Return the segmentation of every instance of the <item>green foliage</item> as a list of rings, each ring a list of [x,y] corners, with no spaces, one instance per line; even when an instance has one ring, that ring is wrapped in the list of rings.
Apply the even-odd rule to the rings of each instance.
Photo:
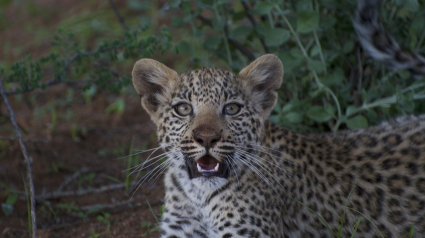
[[[97,238],[101,236],[101,234],[97,233],[96,233],[94,229],[91,229],[91,236],[90,234],[89,238]]]
[[[277,0],[253,1],[213,1],[195,0],[193,5],[189,0],[171,1],[168,6],[178,15],[172,21],[172,26],[191,31],[175,44],[181,54],[190,56],[190,62],[196,67],[207,65],[216,66],[228,65],[233,71],[237,72],[254,58],[266,53],[275,53],[281,60],[285,69],[284,84],[279,93],[279,101],[270,120],[277,123],[298,131],[337,130],[345,128],[354,129],[376,124],[382,120],[401,115],[423,113],[425,109],[425,79],[413,80],[407,72],[391,72],[369,58],[362,59],[360,47],[355,41],[356,37],[351,21],[357,2],[346,0],[341,1],[331,0],[322,1],[304,0],[281,1]],[[390,32],[403,45],[409,45],[412,50],[424,51],[425,26],[425,7],[423,3],[403,1],[384,2],[382,15],[384,25],[389,29],[406,29],[401,31]],[[211,13],[206,18],[205,10]]]
[[[89,104],[93,88],[93,84],[97,85],[100,89],[106,89],[111,92],[118,92],[125,86],[131,84],[131,78],[129,73],[121,75],[116,73],[113,69],[128,61],[133,61],[141,57],[149,57],[156,51],[163,53],[170,49],[174,48],[169,28],[165,26],[161,28],[154,34],[149,33],[147,28],[141,26],[137,29],[126,32],[121,39],[109,40],[104,40],[93,51],[88,51],[80,47],[79,40],[73,33],[63,29],[59,30],[53,39],[51,53],[39,59],[34,60],[31,55],[26,56],[25,58],[12,64],[9,70],[5,71],[8,83],[19,83],[20,87],[6,92],[7,94],[23,92],[39,88],[45,89],[48,86],[62,81],[73,82],[85,82],[84,91],[89,91],[84,97]],[[45,78],[54,73],[50,79],[46,81]],[[79,80],[82,78],[89,78],[89,80]],[[52,73],[48,69],[52,68]]]
[[[142,221],[141,226],[148,229],[149,230],[141,235],[144,236],[145,236],[159,230],[159,222],[158,218],[156,214],[153,210],[148,200],[146,200],[147,203],[151,212],[154,217],[156,221],[156,223],[154,227],[152,228],[151,229],[152,223],[144,221]],[[162,217],[162,215],[164,211],[164,203],[160,208],[160,214]]]
[[[123,114],[123,113],[125,109],[125,103],[124,99],[120,97],[121,98],[118,98],[111,104],[105,109],[105,113],[108,114],[115,112],[115,113],[120,115]]]
[[[41,88],[63,81],[84,83],[83,96],[88,105],[100,89],[115,93],[131,83],[130,73],[117,73],[122,66],[133,64],[136,59],[150,56],[156,52],[164,53],[172,49],[181,59],[175,65],[186,70],[189,62],[192,67],[211,66],[228,67],[236,73],[258,56],[267,53],[274,53],[279,57],[285,68],[284,84],[279,92],[279,100],[269,120],[297,131],[334,131],[346,128],[354,129],[376,124],[382,120],[401,115],[423,113],[425,109],[425,79],[413,80],[408,72],[392,72],[368,57],[362,57],[360,46],[356,42],[356,35],[352,26],[352,18],[357,2],[348,0],[293,0],[235,1],[215,0],[172,0],[160,11],[167,11],[171,29],[165,25],[156,29],[150,20],[142,26],[133,26],[118,39],[99,41],[92,51],[84,48],[78,34],[71,32],[72,26],[86,19],[97,20],[92,16],[80,16],[84,19],[62,23],[63,28],[54,37],[50,54],[35,60],[29,55],[4,70],[8,83],[18,83],[19,87],[6,92],[10,94]],[[425,51],[425,7],[421,1],[385,1],[382,8],[382,22],[398,42],[420,53]],[[153,1],[127,1],[128,9],[140,11],[154,10]],[[122,113],[126,104],[119,98],[107,108],[106,113]],[[57,119],[55,107],[50,107],[52,131]],[[393,33],[392,29],[402,29]],[[106,13],[100,11],[99,16]]]
[[[18,196],[18,194],[14,191],[6,186],[4,186],[6,184],[1,183],[0,184],[5,187],[5,190],[3,191],[6,196],[6,200],[1,204],[1,206],[3,213],[7,216],[11,215],[14,209],[14,206],[17,200]]]
[[[110,229],[110,220],[109,220],[111,216],[109,213],[103,212],[103,214],[102,215],[98,215],[97,218],[98,221],[102,222],[107,225],[106,232],[109,233]]]

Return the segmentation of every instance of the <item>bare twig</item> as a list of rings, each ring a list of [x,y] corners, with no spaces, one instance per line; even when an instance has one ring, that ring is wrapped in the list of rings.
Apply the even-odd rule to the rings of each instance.
[[[10,118],[15,130],[15,132],[19,140],[20,146],[25,159],[27,170],[28,183],[30,188],[30,204],[32,228],[32,237],[35,238],[37,237],[37,227],[36,220],[35,203],[34,186],[32,176],[32,169],[31,164],[27,150],[24,143],[17,123],[15,118],[14,113],[9,103],[6,95],[3,88],[2,79],[0,79],[0,92],[6,105]]]
[[[113,1],[114,0],[108,0],[115,13],[115,14],[117,17],[122,27],[127,31],[129,30],[128,26],[126,25],[124,20],[123,18],[118,11],[118,10],[115,5]]]
[[[130,209],[134,210],[136,208],[142,208],[140,209],[148,208],[147,202],[137,203],[130,203],[128,201],[115,204],[111,204],[101,205],[100,209],[95,212],[98,213],[103,212],[107,212],[109,213],[117,211],[126,209]],[[68,214],[79,219],[75,221],[76,222],[56,225],[52,225],[54,226],[48,228],[48,230],[53,231],[75,226],[85,221],[83,220],[85,219],[81,219],[81,215],[74,213],[70,213],[71,214]],[[164,203],[164,199],[159,199],[157,200],[151,201],[148,203],[152,206],[155,206],[160,205]],[[89,205],[91,206],[86,206],[81,207],[79,208],[83,211],[87,211],[93,207],[93,205]]]
[[[89,168],[85,167],[82,168],[74,173],[74,174],[68,177],[56,190],[56,192],[61,192],[65,186],[66,186],[73,180],[74,180],[80,176],[80,175],[89,171]]]
[[[254,18],[250,13],[250,9],[245,1],[241,1],[242,4],[245,9],[247,16],[251,23],[254,29],[256,28],[256,23]],[[264,39],[260,38],[260,41],[266,53],[269,53],[269,50],[266,44],[265,43]]]
[[[38,194],[37,198],[46,199],[55,199],[60,197],[75,196],[79,196],[91,193],[100,193],[111,190],[123,188],[125,184],[111,184],[113,185],[108,185],[100,187],[101,188],[86,189],[67,191],[57,191],[39,195]]]
[[[27,142],[40,142],[47,143],[48,141],[49,140],[39,139],[25,139],[22,141]],[[13,141],[19,140],[19,138],[9,137],[0,136],[0,140],[4,140]]]
[[[224,30],[225,31],[225,35],[229,43],[233,45],[236,48],[251,61],[255,60],[255,58],[254,54],[238,42],[228,37],[228,33],[227,28],[226,26]],[[211,21],[204,17],[200,15],[199,15],[196,17],[202,21],[202,22],[211,27],[213,27]]]
[[[146,202],[132,203],[131,203],[129,199],[128,201],[120,202],[118,203],[101,205],[99,211],[108,212],[130,208],[144,207],[148,207]],[[150,201],[149,204],[152,206],[154,206],[165,203],[163,199],[157,199],[159,200]],[[94,206],[92,205],[87,205],[89,206],[84,206],[80,207],[81,210],[86,211],[92,208]]]

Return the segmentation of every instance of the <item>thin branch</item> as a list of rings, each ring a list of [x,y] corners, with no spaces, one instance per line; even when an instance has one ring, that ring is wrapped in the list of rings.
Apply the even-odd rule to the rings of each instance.
[[[67,191],[57,191],[49,193],[38,195],[37,194],[37,198],[46,199],[55,199],[60,197],[75,196],[79,196],[91,193],[100,193],[111,190],[122,188],[124,187],[124,184],[111,184],[113,185],[108,185],[100,187],[101,188],[86,189]]]
[[[250,9],[246,2],[245,1],[241,1],[242,4],[245,9],[247,16],[251,23],[254,29],[256,29],[256,22],[254,18],[250,13]],[[266,44],[265,43],[264,39],[260,38],[260,41],[266,53],[269,53],[269,50]]]
[[[113,9],[122,27],[127,31],[129,30],[129,29],[124,20],[124,19],[120,14],[113,1],[114,0],[108,0],[109,2],[109,3]]]
[[[61,192],[65,186],[66,186],[71,182],[80,176],[80,175],[89,171],[89,168],[85,167],[82,168],[74,173],[74,174],[68,177],[56,190],[56,192]]]
[[[28,183],[30,188],[30,199],[32,228],[32,237],[35,238],[37,237],[37,227],[36,220],[35,203],[34,186],[32,176],[32,169],[31,164],[27,150],[24,143],[17,123],[15,118],[14,113],[9,103],[6,95],[3,88],[2,79],[0,79],[0,92],[5,103],[12,123],[14,127],[15,131],[16,134],[19,140],[20,146],[25,159],[27,170]]]
[[[236,41],[232,39],[229,38],[228,35],[227,27],[225,27],[225,35],[229,43],[233,45],[236,48],[251,61],[255,60],[255,55],[242,45]],[[213,27],[211,21],[204,17],[200,15],[199,15],[196,17],[202,21],[202,22],[211,27]]]
[[[27,142],[40,142],[47,143],[48,141],[49,140],[39,139],[25,139],[22,141]],[[19,138],[11,137],[0,136],[0,140],[15,141],[19,140]]]
[[[101,208],[98,212],[102,211],[103,212],[110,212],[118,210],[126,209],[131,208],[133,209],[139,207],[148,207],[147,202],[131,203],[130,200],[122,202],[111,204],[105,204],[100,206]],[[157,200],[151,201],[148,203],[152,206],[154,206],[159,205],[164,203],[164,199],[159,199]],[[92,209],[93,205],[86,205],[88,206],[84,206],[80,207],[81,210],[86,211]]]
[[[120,210],[129,209],[135,210],[136,209],[144,209],[149,207],[147,203],[148,202],[131,203],[128,201],[124,202],[123,202],[115,204],[108,204],[102,205],[101,203],[99,210],[96,210],[96,213],[105,212],[112,213],[110,212],[115,212]],[[60,230],[65,228],[69,228],[77,225],[84,222],[84,218],[82,220],[80,215],[73,212],[73,213],[68,214],[74,217],[78,218],[75,222],[56,225],[51,226],[47,229],[50,231]],[[164,203],[164,199],[159,199],[157,200],[151,201],[148,203],[152,206],[155,206],[160,205]],[[92,206],[94,205],[88,205],[90,206],[85,206],[79,207],[81,210],[86,212],[94,207]]]

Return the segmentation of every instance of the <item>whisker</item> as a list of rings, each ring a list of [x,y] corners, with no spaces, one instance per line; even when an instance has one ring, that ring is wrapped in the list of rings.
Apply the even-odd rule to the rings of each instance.
[[[239,187],[240,185],[240,184],[236,170],[233,165],[232,162],[232,157],[231,159],[229,155],[227,155],[225,156],[229,159],[227,160],[228,162],[232,167],[236,176],[238,184]]]
[[[274,175],[270,172],[273,172],[269,167],[263,164],[251,154],[249,154],[245,151],[238,150],[237,153],[248,156],[248,157],[252,159],[252,162],[256,163],[258,165],[268,173],[276,182],[278,184],[283,188],[282,184],[279,182],[275,175]],[[273,189],[278,194],[276,190],[274,185],[269,184]],[[283,170],[285,174],[289,174],[287,172]],[[260,157],[257,158],[260,158],[264,160],[264,159]],[[271,183],[271,182],[269,179],[268,181]],[[265,161],[269,162],[266,160],[265,160]],[[279,169],[281,169],[280,166]],[[272,163],[271,165],[273,165]]]
[[[156,150],[153,153],[157,150],[161,148],[161,146],[158,147],[146,150],[139,151],[136,153],[135,153],[128,155],[117,158],[114,160],[118,160],[130,157],[132,156],[141,154],[147,152],[154,150]],[[134,151],[136,151],[135,149]]]
[[[267,149],[280,154],[284,156],[285,157],[292,159],[293,159],[293,157],[285,152],[281,151],[268,147],[256,144],[253,144],[253,145],[261,148],[262,149]],[[289,163],[293,163],[292,161],[288,161]],[[284,158],[278,157],[279,158],[283,159]]]
[[[246,151],[238,149],[236,149],[237,151],[242,152],[242,153],[253,157],[258,160],[259,160],[259,159],[264,161],[268,163],[272,166],[273,166],[277,167],[280,171],[284,173],[286,176],[291,177],[292,174],[287,171],[281,167],[278,163],[273,163],[270,161],[264,158],[263,158],[260,156],[254,154],[250,154]]]
[[[266,176],[260,172],[253,164],[246,160],[242,159],[242,157],[238,159],[245,164],[254,172],[273,189],[276,193],[277,194],[279,194],[276,189],[275,187],[268,178],[264,177]],[[234,154],[238,155],[242,155],[237,152]]]
[[[151,160],[154,160],[158,158],[162,158],[165,157],[170,154],[174,152],[175,151],[168,151],[170,152],[165,152],[161,154],[149,159],[149,157],[141,164],[133,166],[132,168],[124,170],[125,171],[129,170],[133,170],[134,169],[129,175],[130,175],[136,172],[136,171],[140,171],[144,168],[146,168],[153,165],[153,164],[157,162],[158,161],[153,161],[153,162],[147,165],[145,164],[147,163]]]
[[[260,150],[249,147],[245,147],[237,145],[236,144],[235,148],[248,149],[250,149],[264,153],[270,156],[271,157],[275,158],[279,160],[283,160],[291,164],[293,164],[293,162],[289,160],[282,157],[281,157],[271,154],[264,150]],[[283,156],[288,157],[292,159],[292,156],[289,155],[283,152],[278,151],[267,147],[261,147],[263,146],[252,144],[255,146],[257,146],[263,149],[266,148],[274,151],[277,152],[281,153]]]
[[[148,173],[139,179],[135,182],[134,181],[132,185],[128,191],[133,193],[130,199],[134,196],[135,193],[146,180],[151,174],[155,172],[155,174],[162,169],[162,168],[167,166],[170,161],[167,159]]]

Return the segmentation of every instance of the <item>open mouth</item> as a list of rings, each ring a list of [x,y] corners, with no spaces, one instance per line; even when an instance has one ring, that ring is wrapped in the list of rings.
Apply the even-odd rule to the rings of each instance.
[[[186,164],[188,168],[189,174],[191,179],[203,176],[206,177],[210,177],[214,176],[218,177],[227,178],[229,174],[228,171],[228,167],[225,162],[221,162],[216,159],[210,155],[205,155],[196,161],[196,162],[192,160],[186,160]]]

